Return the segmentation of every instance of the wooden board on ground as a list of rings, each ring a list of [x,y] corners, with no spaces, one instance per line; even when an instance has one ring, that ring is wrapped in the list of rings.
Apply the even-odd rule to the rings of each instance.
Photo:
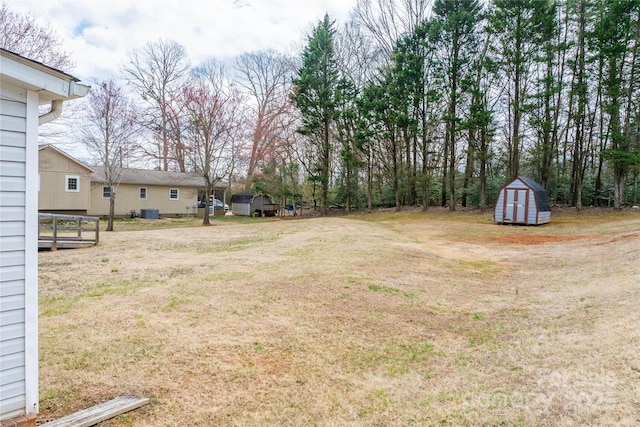
[[[96,245],[96,241],[94,240],[63,239],[58,238],[56,244],[56,249],[69,249],[82,248],[91,246]],[[39,249],[53,249],[54,243],[52,239],[41,238],[38,241],[38,245]]]
[[[150,403],[148,398],[140,398],[136,396],[122,396],[77,412],[59,419],[42,424],[41,427],[87,427],[95,425],[101,422]]]

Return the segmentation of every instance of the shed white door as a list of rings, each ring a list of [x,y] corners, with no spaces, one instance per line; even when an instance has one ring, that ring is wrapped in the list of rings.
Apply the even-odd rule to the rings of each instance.
[[[526,207],[527,189],[505,189],[505,201],[506,199],[504,214],[504,221],[509,222],[524,223],[526,216]]]

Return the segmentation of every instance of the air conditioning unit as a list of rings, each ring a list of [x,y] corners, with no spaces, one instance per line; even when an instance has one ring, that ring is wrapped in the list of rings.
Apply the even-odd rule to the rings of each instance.
[[[157,209],[141,209],[140,212],[140,218],[147,219],[159,219],[159,210]]]

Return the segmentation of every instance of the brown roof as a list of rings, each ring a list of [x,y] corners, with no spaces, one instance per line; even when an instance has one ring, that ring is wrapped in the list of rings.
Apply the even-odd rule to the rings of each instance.
[[[120,182],[122,184],[135,184],[152,185],[171,186],[192,187],[205,188],[205,183],[204,178],[194,173],[188,173],[169,171],[154,170],[132,169],[125,168],[120,170],[122,171]],[[104,182],[104,167],[97,167],[92,167],[95,171],[91,176],[91,182]],[[217,188],[226,188],[228,183],[219,181],[214,186]]]

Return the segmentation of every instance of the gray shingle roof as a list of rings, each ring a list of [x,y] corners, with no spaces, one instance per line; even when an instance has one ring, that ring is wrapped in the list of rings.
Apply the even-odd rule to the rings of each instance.
[[[517,177],[521,180],[532,189],[535,193],[538,209],[538,211],[543,212],[547,212],[551,211],[550,200],[549,192],[543,187],[538,183],[532,179],[524,177]]]
[[[120,170],[122,171],[120,183],[125,184],[155,185],[168,186],[195,187],[205,188],[205,182],[203,177],[193,173],[186,173],[169,171],[134,169],[129,169],[125,168]],[[95,173],[91,174],[91,182],[104,182],[104,167],[98,167],[94,167]],[[215,188],[227,188],[227,182],[217,182]]]
[[[255,195],[251,192],[239,192],[241,193],[233,194],[231,198],[231,203],[251,203]]]
[[[536,191],[548,191],[538,183],[532,179],[531,178],[521,177],[517,177],[520,179],[531,188]]]

